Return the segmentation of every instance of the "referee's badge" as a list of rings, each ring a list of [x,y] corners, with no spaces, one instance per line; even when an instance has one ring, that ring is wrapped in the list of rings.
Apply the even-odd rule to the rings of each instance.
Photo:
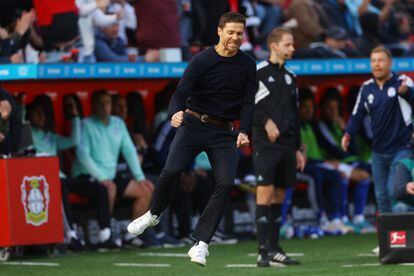
[[[394,87],[390,87],[387,91],[387,95],[390,97],[394,97],[396,94],[396,89]]]
[[[285,80],[288,85],[292,84],[292,78],[287,74],[285,74],[284,78],[285,76]]]

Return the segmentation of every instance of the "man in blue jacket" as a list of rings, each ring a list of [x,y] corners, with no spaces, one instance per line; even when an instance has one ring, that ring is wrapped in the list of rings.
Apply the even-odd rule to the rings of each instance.
[[[347,150],[352,136],[356,135],[360,127],[365,116],[369,115],[371,119],[371,126],[373,134],[372,151],[372,171],[378,208],[380,213],[388,213],[392,212],[392,181],[396,166],[399,160],[406,158],[410,155],[409,143],[413,134],[412,117],[412,110],[411,105],[414,100],[414,92],[412,79],[405,75],[397,75],[391,71],[392,61],[391,53],[385,48],[380,46],[373,49],[371,53],[371,67],[373,78],[365,82],[360,89],[356,103],[351,116],[344,131],[345,132],[341,142],[343,150]]]

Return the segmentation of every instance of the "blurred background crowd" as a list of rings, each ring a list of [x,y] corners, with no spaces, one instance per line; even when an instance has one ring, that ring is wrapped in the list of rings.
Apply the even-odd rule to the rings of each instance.
[[[296,58],[328,58],[367,57],[371,49],[382,44],[391,50],[394,56],[413,56],[414,1],[410,0],[209,0],[165,0],[161,1],[139,0],[62,0],[57,2],[52,0],[0,0],[0,63],[74,62],[173,62],[189,60],[192,56],[204,48],[213,45],[217,42],[216,25],[220,16],[228,10],[239,11],[247,17],[247,27],[242,49],[257,59],[263,59],[268,55],[265,38],[271,29],[280,26],[290,27],[295,33]]]

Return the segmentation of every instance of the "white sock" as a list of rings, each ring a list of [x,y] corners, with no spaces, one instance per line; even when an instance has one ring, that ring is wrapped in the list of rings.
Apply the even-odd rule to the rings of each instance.
[[[348,223],[349,222],[349,218],[347,216],[343,216],[342,218],[342,222],[344,223]]]
[[[199,240],[198,245],[200,245],[205,248],[208,248],[208,244],[202,241],[200,241]]]
[[[331,220],[331,223],[336,224],[340,224],[343,222],[338,218],[334,218],[336,219]]]
[[[66,235],[67,240],[70,241],[72,239],[78,239],[77,234],[74,230],[71,230],[67,232]]]
[[[99,239],[101,243],[105,242],[106,241],[110,238],[111,233],[110,228],[107,227],[102,230],[100,230],[99,235]]]
[[[353,219],[353,222],[356,223],[361,223],[365,221],[364,215],[360,214],[359,215],[355,215]]]

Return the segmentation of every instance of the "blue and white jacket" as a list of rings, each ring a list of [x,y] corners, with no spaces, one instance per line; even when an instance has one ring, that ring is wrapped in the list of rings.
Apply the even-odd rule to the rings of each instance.
[[[407,75],[398,75],[393,73],[391,78],[387,80],[382,88],[378,86],[375,80],[371,79],[365,82],[361,87],[351,116],[345,129],[345,132],[351,135],[355,135],[358,131],[366,115],[370,116],[373,139],[372,147],[373,151],[380,153],[393,153],[401,149],[408,147],[413,133],[412,118],[412,110],[411,105],[414,100],[414,92],[413,81]],[[398,94],[398,89],[404,80],[409,90],[404,94]]]

